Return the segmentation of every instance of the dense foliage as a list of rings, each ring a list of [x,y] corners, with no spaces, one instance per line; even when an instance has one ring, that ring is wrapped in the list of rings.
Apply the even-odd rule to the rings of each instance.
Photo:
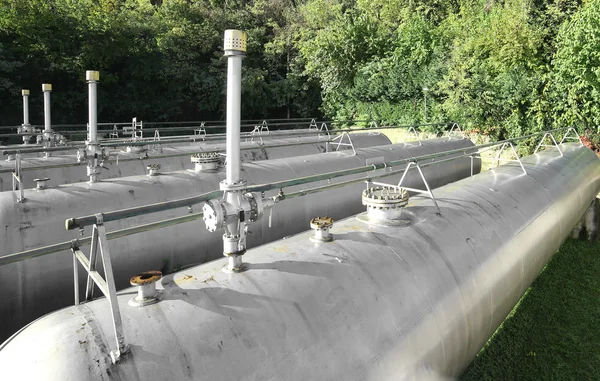
[[[127,120],[134,115],[146,120],[222,119],[224,109],[225,65],[221,49],[223,30],[229,28],[245,29],[249,35],[248,57],[244,65],[244,118],[322,115],[331,119],[375,119],[384,123],[406,123],[457,120],[467,126],[503,138],[556,125],[575,124],[591,130],[600,124],[600,0],[185,0],[0,0],[0,124],[20,123],[20,88],[31,88],[35,123],[41,116],[40,83],[54,83],[54,122],[85,121],[85,88],[83,77],[87,68],[101,71],[100,115],[102,120]]]

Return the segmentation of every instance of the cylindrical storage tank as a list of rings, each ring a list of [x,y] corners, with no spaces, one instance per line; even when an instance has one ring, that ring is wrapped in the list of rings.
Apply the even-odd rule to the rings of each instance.
[[[190,155],[200,152],[225,151],[225,142],[212,142],[177,144],[153,147],[137,153],[127,152],[124,148],[110,151],[110,159],[106,160],[100,176],[100,180],[129,176],[145,175],[149,165],[160,164],[162,172],[169,172],[195,168],[190,159]],[[241,142],[241,162],[275,159],[316,154],[326,152],[330,137],[326,135],[317,135],[311,132],[312,136],[296,136],[286,137],[279,134],[277,138],[265,136],[261,139],[259,135],[255,140],[246,139]],[[86,162],[83,158],[78,162],[76,154],[63,155],[54,155],[46,158],[41,157],[26,157],[21,160],[22,176],[25,188],[32,188],[36,186],[34,179],[39,178],[50,178],[49,185],[61,185],[87,181]],[[384,134],[376,133],[355,133],[349,134],[356,149],[389,144],[389,140]],[[0,162],[0,191],[12,190],[12,175],[16,164],[15,160],[8,161],[4,160]],[[343,146],[339,149],[349,149]]]
[[[52,313],[26,327],[0,347],[0,366],[4,374],[25,379],[66,380],[102,379],[255,380],[420,380],[458,376],[510,311],[558,248],[600,189],[600,160],[587,148],[573,144],[562,145],[564,158],[553,149],[523,159],[527,175],[514,163],[435,190],[441,216],[428,198],[412,198],[404,214],[412,216],[403,224],[370,224],[363,215],[333,223],[331,243],[310,241],[311,231],[247,251],[243,258],[250,268],[241,274],[228,274],[219,270],[227,263],[222,259],[164,277],[157,287],[162,293],[159,302],[142,308],[128,304],[137,293],[134,289],[123,290],[117,297],[123,325],[124,342],[129,353],[113,366],[108,352],[116,346],[109,304],[105,298]],[[112,251],[115,259],[124,254]],[[308,227],[307,220],[296,222]]]
[[[81,183],[40,190],[25,190],[26,203],[17,203],[14,192],[0,192],[0,222],[4,228],[0,230],[0,251],[3,255],[79,238],[78,231],[65,231],[64,221],[68,218],[193,196],[219,189],[219,184],[225,177],[224,169],[201,173],[182,171],[152,176],[125,177],[94,184]],[[71,252],[65,252],[0,267],[0,299],[8,302],[0,304],[0,329],[5,337],[26,323],[44,314],[72,303],[73,296]],[[202,221],[196,221],[138,234],[110,241],[110,245],[118,254],[112,259],[118,288],[127,287],[131,273],[151,268],[161,270],[165,273],[218,258],[222,255],[222,234],[207,232]],[[421,144],[397,144],[359,149],[356,154],[346,151],[248,163],[242,166],[242,177],[251,184],[265,184],[293,178],[365,166],[370,159],[378,163],[463,148],[467,151],[474,145],[468,139],[445,139],[426,140]],[[362,210],[360,194],[365,185],[357,183],[348,186],[287,201],[283,207],[273,210],[270,229],[267,217],[249,227],[248,248],[303,231],[312,216],[326,215],[336,219],[344,218]],[[423,171],[432,188],[469,176],[471,172],[471,159],[464,157],[425,167]],[[107,230],[112,231],[187,214],[187,208],[174,210],[105,223]],[[423,187],[417,171],[410,171],[406,181],[410,186]],[[290,192],[327,184],[323,182],[289,188]],[[330,183],[336,183],[351,179],[365,178],[363,174],[334,179]],[[481,163],[476,158],[474,172],[479,173]],[[203,205],[199,205],[192,211],[200,212]],[[400,175],[396,175],[390,179],[398,182]],[[84,235],[91,235],[91,228],[87,228]],[[278,192],[267,192],[267,196],[273,196]],[[48,281],[40,283],[40,277]]]

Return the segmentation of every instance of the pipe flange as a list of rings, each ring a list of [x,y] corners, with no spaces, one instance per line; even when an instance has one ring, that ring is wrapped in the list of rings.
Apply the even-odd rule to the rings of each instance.
[[[155,176],[160,173],[159,172],[161,168],[161,164],[155,163],[154,164],[150,164],[146,166],[146,168],[148,171],[148,176]]]
[[[131,278],[130,279],[130,284],[137,287],[138,291],[138,295],[129,301],[129,305],[136,307],[141,307],[157,303],[160,299],[162,295],[161,291],[157,291],[155,286],[156,282],[162,278],[162,272],[156,270],[143,272]]]
[[[209,163],[217,163],[221,160],[221,156],[218,152],[212,151],[214,152],[204,152],[196,153],[191,155],[191,159],[192,163],[208,164]]]
[[[51,179],[49,178],[37,178],[32,181],[36,182],[36,189],[40,190],[43,189],[47,188],[47,182]]]
[[[367,208],[383,210],[396,209],[405,207],[408,203],[409,199],[409,195],[407,190],[403,188],[391,185],[389,186],[379,186],[371,187],[363,191],[362,196],[362,204],[368,207]]]
[[[143,272],[129,279],[132,286],[137,286],[144,285],[156,282],[162,278],[162,272],[157,270]]]
[[[203,206],[203,220],[205,223],[206,229],[210,232],[214,232],[218,229],[222,228],[225,221],[226,211],[223,204],[220,200],[208,200]]]
[[[329,242],[333,240],[331,233],[330,235],[330,230],[333,225],[333,219],[329,217],[317,217],[310,220],[310,226],[314,231],[314,235],[310,239],[316,242]]]

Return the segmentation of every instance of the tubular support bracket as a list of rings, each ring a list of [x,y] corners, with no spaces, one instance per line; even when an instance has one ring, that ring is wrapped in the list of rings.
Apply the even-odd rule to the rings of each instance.
[[[414,126],[411,126],[408,130],[405,136],[403,143],[406,145],[408,136],[411,135],[411,131],[412,131],[412,135],[414,135],[414,136],[419,143],[419,147],[420,146],[422,145],[422,141],[421,141],[417,132]]]
[[[427,181],[417,160],[415,158],[414,161],[410,161],[407,165],[399,182],[395,187],[398,189],[403,188],[410,192],[418,193],[427,195],[433,202],[437,210],[437,214],[441,216],[441,211],[438,204],[436,199]],[[410,188],[402,186],[408,172],[413,165],[417,170],[423,182],[425,189]],[[375,182],[372,182],[373,185],[388,186],[394,187],[394,185],[387,184]]]
[[[462,129],[458,123],[454,122],[451,127],[450,131],[448,131],[447,135],[449,141],[451,138],[453,133],[457,132],[461,135],[463,139],[466,139],[467,138]]]
[[[340,135],[339,135],[332,140],[331,139],[331,143],[337,143],[336,145],[335,152],[339,152],[341,147],[350,147],[354,153],[350,156],[354,156],[356,155],[356,151],[351,138],[349,134],[346,132],[344,132]],[[346,138],[347,142],[344,142],[344,138]]]
[[[117,363],[128,350],[124,338],[122,321],[118,301],[107,237],[102,214],[96,214],[96,223],[93,227],[89,260],[79,248],[77,239],[71,241],[73,257],[74,285],[75,305],[80,305],[79,288],[79,274],[78,261],[88,274],[87,279],[85,301],[89,301],[93,300],[93,296],[94,286],[97,286],[107,299],[111,309],[115,339],[115,349],[110,351],[110,356],[113,364]],[[96,270],[98,247],[104,270],[105,278]]]
[[[561,144],[566,141],[569,140],[574,140],[578,141],[582,146],[583,144],[583,143],[580,136],[577,131],[573,127],[569,127],[567,131],[561,140],[559,144]],[[569,136],[571,133],[571,132],[576,136]]]
[[[12,175],[12,190],[14,191],[18,190],[19,192],[17,196],[17,203],[21,203],[25,201],[22,176],[21,159],[21,154],[17,153],[15,156],[15,169]]]
[[[312,119],[310,122],[308,130],[311,131],[319,131],[319,129],[317,123],[315,119]]]
[[[494,168],[500,161],[511,162],[518,162],[521,167],[525,175],[527,173],[521,161],[519,156],[516,151],[512,142],[506,142],[504,143],[503,143],[494,160],[490,168]],[[516,159],[507,159],[501,158],[501,155],[504,151],[507,146],[511,146],[510,147]]]
[[[320,131],[319,136],[325,135],[321,133],[324,131],[325,131],[325,133],[328,137],[329,138],[331,137],[329,129],[326,123],[324,122],[323,122],[319,130]]]
[[[379,128],[379,127],[376,121],[375,120],[371,120],[370,124],[369,124],[368,128],[375,128],[375,129]]]
[[[541,147],[556,147],[562,158],[564,155],[558,144],[555,139],[552,133],[547,132],[544,135],[537,146],[534,152],[535,155]],[[553,144],[551,145],[547,144],[543,144],[546,139],[549,136]]]

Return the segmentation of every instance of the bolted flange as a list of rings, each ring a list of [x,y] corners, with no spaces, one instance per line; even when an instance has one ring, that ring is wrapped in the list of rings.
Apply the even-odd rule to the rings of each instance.
[[[407,190],[403,188],[391,185],[387,186],[379,186],[371,187],[363,191],[362,196],[362,204],[366,206],[369,219],[376,220],[396,220],[402,218],[403,213],[402,209],[408,204],[409,198],[409,194]]]
[[[150,164],[146,166],[146,168],[148,171],[147,176],[151,177],[154,176],[158,175],[161,168],[161,164],[156,163],[154,164]]]
[[[314,236],[310,237],[311,240],[321,242],[329,242],[333,240],[331,233],[330,235],[330,230],[333,225],[333,219],[329,217],[317,217],[310,220],[310,226],[315,232]]]
[[[217,152],[202,152],[191,155],[191,160],[195,165],[195,171],[203,171],[216,170],[221,160],[221,155]]]
[[[162,272],[156,270],[143,272],[135,276],[130,279],[130,284],[137,287],[138,295],[129,301],[129,305],[136,307],[140,307],[157,303],[160,299],[161,293],[156,290],[156,282],[162,278]]]
[[[37,190],[41,190],[47,188],[47,182],[51,179],[49,178],[35,178],[37,179],[32,180],[36,182],[36,188]]]

